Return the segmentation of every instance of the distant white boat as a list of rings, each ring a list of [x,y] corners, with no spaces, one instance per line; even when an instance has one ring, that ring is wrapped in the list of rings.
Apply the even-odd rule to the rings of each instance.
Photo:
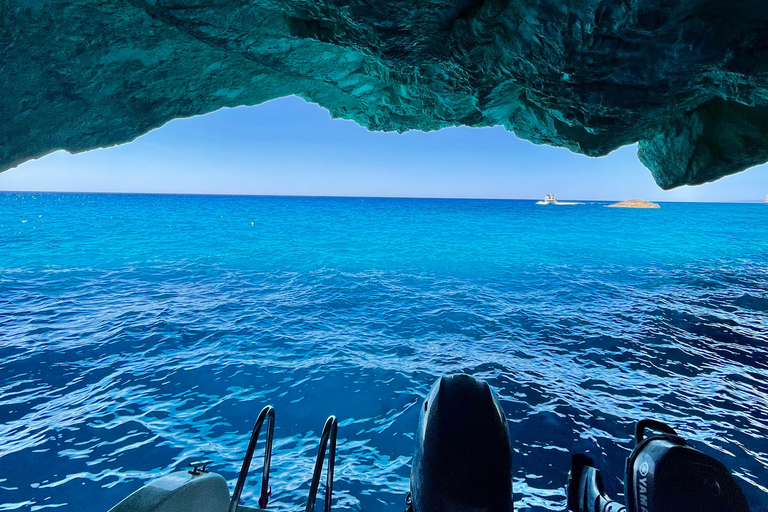
[[[535,204],[543,205],[554,204],[558,204],[555,194],[547,193],[543,201],[539,201]]]
[[[555,194],[550,193],[545,196],[544,201],[539,201],[535,204],[540,205],[548,205],[552,204],[557,205],[576,205],[582,203],[572,202],[564,202],[558,201]]]

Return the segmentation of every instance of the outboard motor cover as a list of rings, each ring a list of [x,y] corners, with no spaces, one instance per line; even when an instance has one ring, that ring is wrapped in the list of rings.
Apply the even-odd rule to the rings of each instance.
[[[512,512],[512,454],[507,422],[496,397],[487,383],[467,375],[460,374],[442,377],[436,382],[422,408],[411,474],[411,498],[414,512]]]
[[[627,460],[625,487],[628,510],[632,512],[748,512],[749,508],[745,496],[726,467],[715,459],[691,447],[666,424],[651,419],[638,422],[636,429],[636,446]],[[664,432],[659,436],[644,438],[644,432],[646,428]]]

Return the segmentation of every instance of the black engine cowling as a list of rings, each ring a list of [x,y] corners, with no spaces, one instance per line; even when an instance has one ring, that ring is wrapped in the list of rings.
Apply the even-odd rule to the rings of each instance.
[[[413,512],[512,512],[512,453],[507,422],[495,395],[487,383],[467,375],[460,374],[442,377],[436,382],[422,408],[411,474],[411,491]]]

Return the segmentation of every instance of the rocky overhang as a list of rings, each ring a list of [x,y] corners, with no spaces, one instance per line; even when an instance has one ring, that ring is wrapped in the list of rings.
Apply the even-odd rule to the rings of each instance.
[[[768,161],[768,11],[763,0],[718,1],[702,0],[388,0],[0,0],[0,171],[61,148],[74,153],[127,142],[173,119],[203,114],[222,108],[258,104],[277,97],[296,95],[327,108],[333,116],[352,120],[372,130],[434,130],[450,126],[501,126],[534,143],[559,146],[591,156],[602,156],[621,146],[638,142],[638,155],[663,189],[711,181]]]

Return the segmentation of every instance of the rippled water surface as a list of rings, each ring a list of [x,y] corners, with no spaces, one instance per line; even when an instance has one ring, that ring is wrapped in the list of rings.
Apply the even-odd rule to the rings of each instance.
[[[303,510],[319,433],[328,414],[340,417],[339,447],[334,510],[402,511],[420,401],[439,374],[462,371],[487,379],[498,393],[513,436],[516,510],[565,510],[564,488],[572,450],[588,452],[604,470],[610,493],[617,495],[634,422],[642,417],[662,418],[732,469],[755,511],[768,508],[768,205],[664,204],[657,210],[607,209],[601,203],[558,208],[521,201],[492,201],[31,194],[0,194],[0,503],[0,510],[104,511],[149,480],[206,457],[233,486],[252,423],[263,405],[274,404],[277,414],[271,508],[278,511]],[[244,491],[246,502],[254,505],[258,481],[254,477]]]

